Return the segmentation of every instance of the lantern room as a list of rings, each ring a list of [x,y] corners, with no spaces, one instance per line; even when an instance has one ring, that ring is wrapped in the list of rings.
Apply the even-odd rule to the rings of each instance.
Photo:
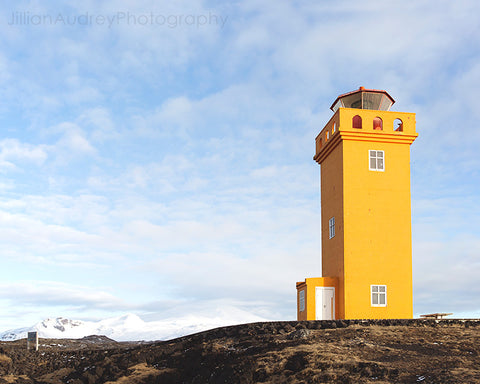
[[[358,90],[339,95],[330,108],[334,113],[340,108],[350,108],[374,110],[389,111],[391,107],[395,102],[393,98],[384,90],[376,90],[366,89],[362,86]]]

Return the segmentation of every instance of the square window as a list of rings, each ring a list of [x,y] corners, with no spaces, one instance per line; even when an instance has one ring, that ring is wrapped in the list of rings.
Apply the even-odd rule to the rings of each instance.
[[[380,307],[388,306],[387,305],[387,289],[386,285],[371,285],[371,306]]]
[[[384,151],[378,150],[369,150],[369,168],[370,170],[379,171],[383,171],[385,170],[384,163]]]
[[[333,216],[329,221],[329,239],[333,238],[335,235],[335,219]]]

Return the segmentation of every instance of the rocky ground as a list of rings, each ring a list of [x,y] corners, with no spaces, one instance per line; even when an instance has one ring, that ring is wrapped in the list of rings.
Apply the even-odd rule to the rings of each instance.
[[[221,328],[165,342],[143,343],[118,343],[104,337],[93,336],[78,340],[40,340],[39,352],[26,351],[26,340],[0,343],[0,383],[69,383],[73,384],[88,383],[243,383],[438,383],[480,383],[480,321],[468,320],[383,320],[379,321],[330,321],[257,323]]]

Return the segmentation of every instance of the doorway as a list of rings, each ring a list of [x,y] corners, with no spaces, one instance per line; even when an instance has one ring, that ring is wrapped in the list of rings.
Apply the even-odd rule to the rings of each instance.
[[[316,287],[315,290],[316,320],[335,320],[335,287]]]

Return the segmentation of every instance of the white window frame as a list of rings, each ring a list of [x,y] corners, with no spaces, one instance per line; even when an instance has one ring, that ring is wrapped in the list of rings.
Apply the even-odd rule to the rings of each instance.
[[[299,290],[299,311],[301,312],[305,311],[305,290],[301,290],[300,292]]]
[[[387,305],[387,286],[385,285],[371,285],[370,296],[371,302],[371,306],[374,307],[386,307]],[[384,303],[381,303],[381,299],[382,295],[384,298]]]
[[[369,164],[369,170],[374,171],[384,172],[385,170],[385,154],[383,150],[369,150],[369,154],[368,158]],[[374,161],[374,165],[372,168],[372,159]]]
[[[333,239],[331,238],[335,237],[335,217],[333,217],[329,219],[329,239]]]

